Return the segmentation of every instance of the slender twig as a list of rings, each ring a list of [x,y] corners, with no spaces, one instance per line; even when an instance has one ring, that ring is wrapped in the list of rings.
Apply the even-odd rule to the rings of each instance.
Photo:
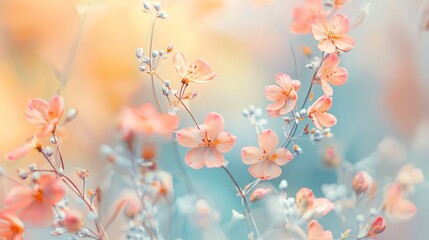
[[[154,70],[154,67],[152,63],[152,53],[154,34],[156,20],[156,16],[153,20],[151,30],[150,42],[149,49],[150,59],[149,64],[151,72],[155,71]],[[152,92],[158,109],[162,114],[162,109],[156,93],[155,87],[154,78],[152,74],[150,74],[151,78],[151,82]]]

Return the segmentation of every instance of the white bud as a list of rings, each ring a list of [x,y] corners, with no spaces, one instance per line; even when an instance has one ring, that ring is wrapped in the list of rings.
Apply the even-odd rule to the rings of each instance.
[[[284,190],[287,188],[288,184],[286,180],[282,180],[279,185],[279,189]]]
[[[147,70],[146,66],[142,64],[139,66],[139,70],[143,72]]]
[[[365,219],[363,215],[361,214],[360,214],[356,217],[356,221],[359,223],[363,223]]]
[[[164,83],[164,84],[166,87],[170,87],[171,85],[170,81],[169,80],[165,80]]]
[[[157,50],[153,50],[155,51],[152,51],[152,57],[155,58],[159,55],[159,52]]]
[[[35,163],[33,163],[28,166],[29,170],[33,171],[37,170],[37,167]]]
[[[71,110],[68,110],[66,117],[67,120],[71,120],[75,118],[76,117],[78,112],[77,109],[73,108],[69,109]]]
[[[64,174],[64,169],[60,167],[59,167],[57,171],[60,176],[63,176]]]
[[[19,169],[18,174],[21,179],[25,180],[28,176],[28,175],[27,171],[23,170],[24,169]]]
[[[153,6],[156,11],[159,11],[161,7],[161,4],[159,2],[155,2],[154,1]]]
[[[51,137],[50,138],[50,143],[55,144],[57,143],[57,138],[53,136]]]
[[[52,156],[53,152],[54,152],[52,148],[53,147],[47,146],[49,147],[45,147],[43,150],[43,153],[49,157]]]
[[[167,19],[168,18],[168,14],[165,12],[160,12],[158,15],[159,18],[163,19]]]
[[[137,48],[136,53],[136,57],[140,59],[144,54],[144,52],[143,48]]]
[[[148,11],[150,10],[150,6],[148,2],[144,1],[143,4],[144,9]]]

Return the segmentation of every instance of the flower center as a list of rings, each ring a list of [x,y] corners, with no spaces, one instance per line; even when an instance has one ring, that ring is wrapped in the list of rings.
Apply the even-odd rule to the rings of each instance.
[[[212,142],[208,137],[208,133],[205,133],[205,135],[203,139],[202,140],[202,144],[199,145],[201,146],[205,146],[209,147],[212,143]]]
[[[10,228],[10,230],[12,233],[19,234],[23,232],[23,228],[20,226],[16,224],[12,224]]]
[[[37,189],[35,193],[34,192],[33,196],[36,201],[42,202],[43,200],[43,191],[41,189]]]
[[[283,90],[282,94],[283,94],[287,97],[289,97],[290,94],[293,89],[293,87],[291,87],[288,91],[284,90]]]
[[[335,32],[334,34],[332,31],[328,31],[328,35],[327,33],[328,39],[332,39],[336,38]]]
[[[260,160],[266,160],[267,161],[272,160],[271,156],[267,154],[267,153],[264,149],[263,154],[259,159]]]

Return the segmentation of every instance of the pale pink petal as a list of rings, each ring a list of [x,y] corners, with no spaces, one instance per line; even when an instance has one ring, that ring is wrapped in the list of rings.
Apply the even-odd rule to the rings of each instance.
[[[331,53],[333,54],[329,54],[323,62],[321,69],[321,72],[324,72],[324,70],[329,70],[333,69],[337,67],[339,63],[339,58],[337,54],[335,53]]]
[[[221,153],[214,148],[206,148],[205,153],[205,159],[204,157],[205,164],[207,168],[215,168],[223,166],[225,162],[224,157]]]
[[[215,138],[217,139],[213,140],[213,143],[220,152],[225,153],[230,151],[231,150],[236,139],[236,137],[228,132],[222,132]]]
[[[246,164],[253,164],[257,163],[260,159],[261,156],[263,156],[262,150],[256,147],[252,146],[250,146],[242,148],[241,155],[242,161]]]
[[[200,147],[193,148],[189,151],[188,151],[185,157],[185,160],[186,164],[195,169],[199,169],[205,166],[205,157],[207,148],[206,146],[202,146]]]
[[[289,97],[289,98],[286,99],[286,104],[284,104],[284,105],[279,111],[280,114],[282,115],[286,114],[290,112],[295,108],[296,104],[296,98],[294,99]]]
[[[187,70],[188,66],[187,61],[183,53],[179,52],[180,53],[176,53],[173,57],[173,62],[178,73],[183,79],[186,75]]]
[[[326,53],[334,53],[336,49],[336,46],[332,40],[328,39],[324,39],[320,41],[318,45],[319,50],[320,50]]]
[[[282,171],[280,167],[276,164],[271,161],[267,161],[265,160],[258,163],[254,164],[249,167],[249,170],[250,174],[256,178],[259,178],[263,180],[269,180],[275,178],[276,178],[281,175]]]
[[[279,86],[284,90],[288,91],[292,87],[292,80],[290,76],[284,73],[278,73],[276,76],[276,81]]]
[[[279,117],[280,115],[280,114],[279,110],[267,110],[267,113],[272,117]]]
[[[272,111],[279,110],[283,107],[284,107],[287,98],[286,95],[282,94],[278,96],[280,97],[279,98],[275,100],[275,102],[267,106],[267,111]]]
[[[217,135],[223,131],[224,127],[224,121],[223,117],[219,114],[214,112],[210,112],[206,117],[204,121],[204,123],[207,127],[207,133],[210,140],[214,140],[217,136]]]
[[[49,118],[48,117],[48,104],[45,100],[36,98],[32,99],[31,99],[27,105],[26,112],[26,118],[29,123],[36,125],[43,125],[47,124]]]
[[[313,37],[318,41],[319,41],[323,40],[327,38],[327,32],[326,28],[322,26],[319,24],[313,24],[311,29],[312,31]]]
[[[315,116],[314,118],[313,116],[312,120],[314,124],[316,127],[317,128],[320,130],[323,130],[323,127]]]
[[[52,205],[54,205],[64,198],[65,192],[64,188],[60,181],[55,177],[51,175],[43,175],[39,180],[39,187],[42,191],[43,193],[44,201]]]
[[[330,212],[330,211],[334,209],[334,205],[332,202],[325,198],[316,198],[315,200],[314,198],[313,204],[311,208],[312,210],[317,212],[317,215],[319,215],[323,216]]]
[[[62,116],[64,112],[64,101],[62,96],[55,95],[51,100],[48,107],[49,115],[50,119],[52,119],[56,118],[59,120]]]
[[[157,132],[158,132],[162,135],[167,138],[170,138],[173,132],[173,131],[177,129],[179,125],[179,119],[177,116],[173,116],[169,114],[164,114],[160,116],[159,117],[159,124],[157,124],[158,127]]]
[[[313,220],[309,223],[308,228],[308,240],[333,240],[333,237],[331,232],[329,231],[325,231],[321,225],[315,220]]]
[[[339,14],[336,14],[331,20],[331,25],[333,26],[332,31],[337,35],[344,35],[348,33],[350,29],[350,24],[349,19],[347,16]]]
[[[349,36],[340,36],[342,37],[337,37],[335,41],[335,46],[339,49],[345,52],[347,52],[351,50],[351,49],[355,47],[355,43],[354,39]]]
[[[216,73],[212,72],[212,68],[211,67],[207,62],[202,59],[195,59],[191,64],[189,68],[196,74],[193,76],[191,81],[197,83],[204,83],[208,82],[212,80],[216,77]]]
[[[333,94],[333,90],[329,83],[324,79],[321,80],[321,84],[322,90],[323,90],[325,95],[330,96]]]
[[[5,155],[6,159],[11,160],[16,160],[20,158],[25,157],[34,147],[32,143],[30,142],[26,142],[28,143],[24,143],[24,144],[17,147],[10,152]]]
[[[295,91],[298,91],[300,89],[301,85],[301,81],[297,80],[292,80],[292,84]]]
[[[335,116],[331,114],[327,113],[320,113],[322,114],[316,113],[316,117],[321,125],[328,128],[334,126],[336,124],[337,120]]]
[[[176,137],[178,142],[181,146],[186,147],[192,148],[197,147],[202,143],[203,136],[201,131],[195,127],[190,127],[179,130],[176,134]]]
[[[288,162],[293,159],[293,155],[285,148],[277,148],[274,153],[271,157],[274,162],[278,165],[280,166],[284,165]]]
[[[290,31],[295,34],[304,34],[309,33],[311,29],[311,25],[309,23],[307,16],[307,12],[306,8],[302,6],[299,6],[295,8],[293,12],[293,18],[294,22],[292,23],[290,27]]]
[[[8,208],[14,211],[21,209],[27,206],[32,202],[34,198],[33,199],[34,190],[28,187],[22,186],[15,186],[8,192],[5,200],[4,203]]]
[[[321,100],[321,104],[319,108],[326,110],[329,110],[332,106],[333,99],[331,97],[327,96],[321,96],[323,97],[319,98]]]
[[[265,86],[265,95],[268,100],[273,101],[277,101],[280,95],[281,97],[282,93],[282,90],[279,86],[275,85],[271,85],[269,86]]]
[[[414,216],[416,212],[416,208],[415,204],[407,200],[403,199],[399,199],[395,204],[386,209],[386,216],[392,221],[404,221],[409,219]]]
[[[22,210],[19,215],[20,218],[24,223],[32,225],[39,227],[48,227],[52,225],[53,221],[53,210],[51,205],[47,203],[38,201],[33,201],[32,203],[23,209]]]
[[[328,81],[332,84],[338,86],[342,85],[343,84],[347,81],[348,73],[346,69],[341,67],[338,67],[328,73],[330,75],[325,79]]]
[[[258,138],[258,142],[260,149],[266,153],[266,154],[271,155],[274,153],[279,143],[279,139],[276,133],[270,129],[268,129],[259,133]]]
[[[261,199],[265,197],[265,195],[266,195],[271,192],[271,189],[269,188],[256,188],[251,194],[249,198],[250,202],[254,202]]]

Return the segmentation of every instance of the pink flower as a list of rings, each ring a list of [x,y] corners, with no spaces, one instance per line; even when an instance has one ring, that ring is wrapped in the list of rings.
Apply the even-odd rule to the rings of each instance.
[[[224,127],[224,120],[222,116],[216,113],[212,112],[205,117],[204,124],[199,126],[200,130],[196,127],[191,127],[182,129],[177,132],[177,140],[181,146],[191,148],[185,156],[185,162],[191,167],[195,169],[199,169],[205,166],[210,168],[223,166],[225,161],[222,154],[230,151],[236,139],[236,137],[225,131],[223,131]]]
[[[317,128],[322,130],[324,126],[325,127],[331,127],[336,124],[337,120],[335,116],[326,112],[331,108],[332,104],[332,98],[325,95],[323,96],[322,96],[313,103],[309,108],[308,112],[309,116],[310,117]]]
[[[208,83],[216,77],[216,73],[213,72],[211,66],[207,62],[202,59],[197,59],[192,61],[189,65],[183,53],[176,53],[173,57],[173,62],[175,66],[178,73],[182,79],[182,84],[189,84],[190,82],[199,83]]]
[[[35,149],[39,149],[42,147],[41,146],[36,137],[33,137],[32,139],[21,145],[17,147],[5,155],[6,159],[11,160],[16,160],[20,158],[25,157],[31,150]]]
[[[312,32],[315,39],[319,41],[318,48],[322,51],[326,53],[334,53],[338,49],[346,52],[351,50],[355,45],[355,41],[351,37],[346,35],[350,29],[350,25],[348,17],[340,14],[336,14],[329,23],[326,16],[319,17],[316,22],[316,23],[312,25]]]
[[[300,88],[301,83],[297,80],[292,80],[289,75],[282,73],[278,73],[276,76],[276,81],[278,85],[271,85],[265,87],[265,95],[267,99],[275,102],[267,106],[267,110],[270,115],[274,117],[278,117],[281,115],[286,114],[293,110],[296,104],[297,99],[297,95],[296,91]]]
[[[386,223],[385,219],[381,216],[378,216],[373,222],[368,232],[366,237],[373,237],[378,234],[383,232],[384,231],[386,227]]]
[[[147,136],[160,135],[166,138],[170,137],[173,131],[177,129],[179,123],[179,119],[175,116],[167,114],[160,114],[153,105],[148,103],[142,105],[138,108],[127,107],[123,109],[120,115],[120,120],[119,127],[124,139],[129,138],[131,133],[138,133]]]
[[[258,139],[259,148],[254,146],[244,147],[241,152],[241,156],[244,163],[250,165],[249,170],[250,174],[256,178],[259,178],[263,180],[269,180],[277,177],[281,175],[282,171],[279,166],[283,166],[293,158],[293,155],[286,149],[282,147],[278,148],[279,141],[278,137],[275,132],[269,129],[259,132]]]
[[[60,120],[64,112],[64,105],[63,98],[60,96],[56,95],[48,102],[42,99],[35,98],[30,100],[27,106],[26,113],[26,118],[29,123],[35,125],[39,128],[39,132],[37,133],[37,137],[41,138],[47,135],[56,129],[56,127]]]
[[[313,193],[311,189],[307,188],[301,188],[297,193],[295,198],[296,200],[296,204],[299,214],[302,215],[304,219],[310,219],[322,217],[334,209],[334,204],[326,198],[315,198]]]
[[[18,216],[25,222],[28,222],[37,226],[43,227],[51,225],[53,218],[53,211],[52,206],[56,204],[61,200],[62,200],[65,194],[65,190],[58,180],[54,176],[48,175],[42,175],[38,182],[38,186],[34,189],[23,186],[16,186],[9,191],[5,200],[5,204],[10,210],[19,212]]]
[[[311,27],[314,22],[318,17],[327,15],[324,11],[322,0],[306,0],[304,6],[297,6],[293,11],[293,21],[290,27],[291,32],[297,34],[305,34],[311,32]]]
[[[407,220],[414,216],[416,212],[416,206],[411,202],[403,198],[403,189],[401,185],[396,183],[393,183],[388,186],[385,193],[383,203],[383,209],[385,210],[386,216],[389,220],[394,221],[402,221]]]
[[[376,190],[376,185],[372,178],[368,173],[364,171],[361,171],[356,174],[354,178],[353,177],[352,187],[355,193],[358,195],[366,193],[369,191],[371,195],[374,195]]]
[[[348,73],[346,69],[341,67],[338,67],[339,61],[338,55],[335,53],[333,53],[328,55],[328,56],[323,62],[318,73],[318,79],[325,94],[329,96],[333,95],[333,90],[330,84],[337,86],[343,85],[347,81]]]
[[[67,209],[65,212],[65,216],[61,223],[62,226],[66,228],[68,232],[73,233],[79,232],[84,226],[84,218],[81,212],[80,212],[76,210],[71,210]]]
[[[309,223],[308,228],[308,240],[333,240],[333,237],[331,232],[329,231],[325,231],[321,225],[315,220],[313,220]]]
[[[258,188],[252,192],[250,196],[250,202],[254,202],[259,200],[265,197],[265,195],[266,195],[271,192],[271,189],[269,188]]]
[[[0,213],[0,239],[15,240],[21,240],[23,239],[24,225],[20,219],[8,210],[2,210]]]

